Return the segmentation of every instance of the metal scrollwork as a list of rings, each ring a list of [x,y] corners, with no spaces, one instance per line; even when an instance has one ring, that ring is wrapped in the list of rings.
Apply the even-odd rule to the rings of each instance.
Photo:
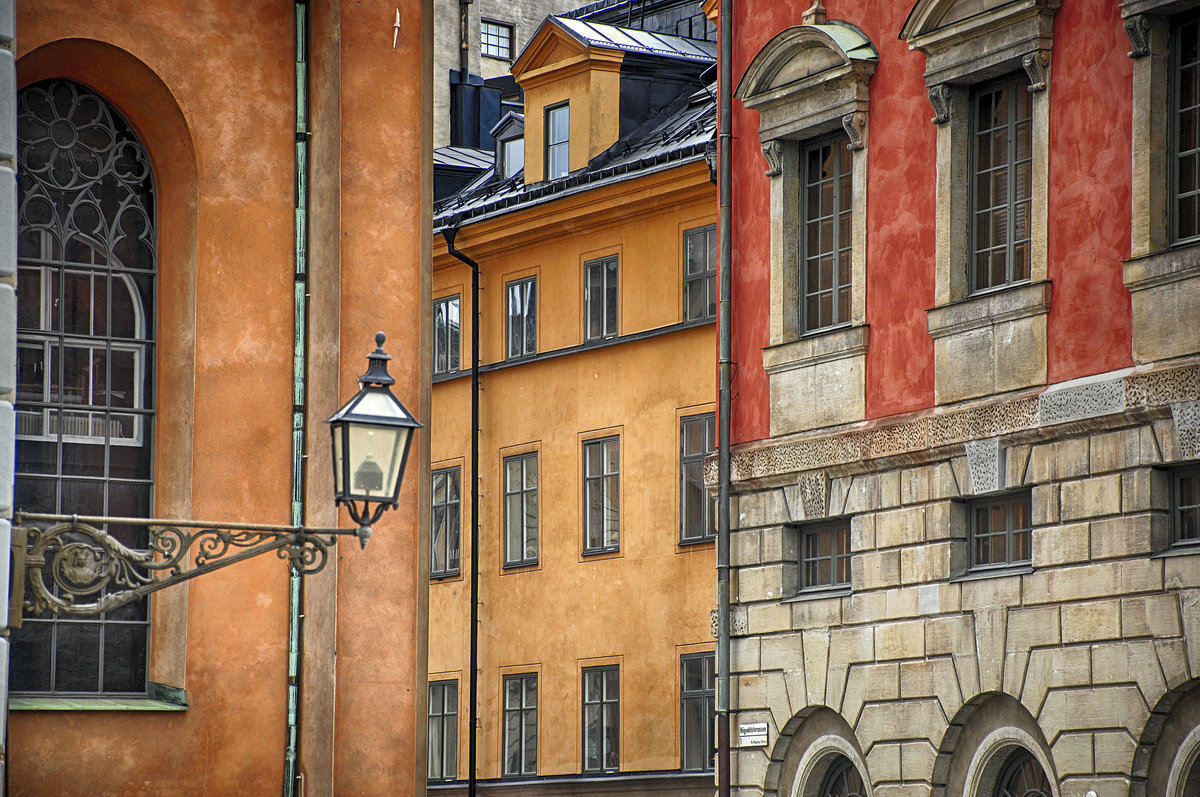
[[[24,560],[26,587],[25,611],[72,615],[89,615],[110,611],[156,591],[271,550],[302,574],[320,572],[328,562],[329,548],[335,545],[337,536],[357,535],[358,531],[250,525],[188,523],[104,517],[69,517],[18,513],[16,523],[23,524],[29,540]],[[151,540],[146,550],[132,549],[101,527],[106,524],[147,526]],[[42,527],[31,524],[49,521],[51,525]]]

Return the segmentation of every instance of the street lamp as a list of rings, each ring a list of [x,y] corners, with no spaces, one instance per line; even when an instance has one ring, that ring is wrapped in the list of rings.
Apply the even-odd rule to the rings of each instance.
[[[327,420],[332,430],[335,503],[346,506],[357,530],[118,517],[15,513],[12,531],[13,573],[10,598],[10,626],[20,627],[23,610],[70,615],[89,615],[115,609],[151,593],[272,550],[302,574],[322,571],[339,536],[356,536],[364,549],[373,525],[387,509],[396,507],[413,431],[422,426],[390,391],[395,381],[386,370],[391,357],[383,351],[384,333],[378,333],[360,391]],[[101,527],[109,524],[149,527],[149,544],[146,550],[131,549]]]
[[[358,380],[364,387],[327,421],[331,426],[332,440],[335,502],[346,507],[351,517],[359,526],[356,533],[364,550],[371,533],[371,527],[387,509],[398,506],[398,496],[413,432],[421,426],[389,389],[395,381],[387,372],[387,362],[392,358],[383,351],[384,333],[376,334],[377,349],[368,356],[368,371]]]

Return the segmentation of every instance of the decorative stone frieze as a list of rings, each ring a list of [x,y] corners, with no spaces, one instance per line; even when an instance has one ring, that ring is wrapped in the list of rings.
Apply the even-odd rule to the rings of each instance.
[[[1176,438],[1181,456],[1186,459],[1200,458],[1200,400],[1175,404],[1171,406],[1172,414],[1175,426]]]
[[[1040,397],[1027,395],[960,409],[934,410],[914,418],[846,426],[837,430],[791,436],[738,446],[732,454],[731,473],[734,483],[806,471],[816,471],[884,457],[906,457],[915,462],[930,460],[930,450],[967,441],[1026,432],[1062,422],[1080,406],[1092,407],[1088,412],[1099,412],[1099,407],[1107,407],[1113,413],[1162,408],[1183,402],[1200,401],[1200,365],[1194,364],[1146,372],[1135,371],[1112,381],[1120,385],[1123,400],[1120,407],[1110,393],[1115,387],[1082,388],[1075,398],[1052,399],[1052,414],[1043,420]],[[706,465],[706,482],[712,487],[717,483],[715,458]],[[1090,414],[1081,417],[1102,417]]]
[[[1039,396],[1040,424],[1047,425],[1073,421],[1121,412],[1125,409],[1125,387],[1121,378],[1105,378],[1099,381],[1085,380],[1053,386]]]

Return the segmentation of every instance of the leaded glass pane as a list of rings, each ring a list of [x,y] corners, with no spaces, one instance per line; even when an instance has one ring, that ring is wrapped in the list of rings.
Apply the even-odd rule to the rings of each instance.
[[[18,314],[16,507],[33,512],[149,517],[153,479],[153,341],[156,270],[155,192],[149,157],[131,127],[109,103],[86,87],[60,79],[27,86],[18,96]],[[13,691],[73,695],[146,694],[147,604],[142,602],[92,618],[60,619],[37,615],[13,632]],[[130,547],[147,546],[145,529],[108,527],[108,531]]]

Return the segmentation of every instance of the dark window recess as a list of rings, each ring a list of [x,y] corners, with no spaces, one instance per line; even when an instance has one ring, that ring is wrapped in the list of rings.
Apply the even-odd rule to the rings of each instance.
[[[802,201],[804,226],[801,245],[803,265],[803,327],[806,333],[847,323],[850,319],[852,234],[852,154],[848,148],[849,140],[842,135],[806,146],[802,161],[803,190]]]
[[[538,504],[538,457],[537,452],[504,458],[504,507],[505,566],[536,564],[538,558],[539,511]]]
[[[709,225],[704,227],[685,231],[683,236],[684,250],[684,322],[696,322],[715,318],[717,301],[716,276],[716,225]]]
[[[614,255],[585,263],[585,340],[589,341],[615,337],[618,333],[618,257]]]
[[[712,772],[716,750],[713,731],[715,715],[715,657],[713,653],[700,653],[681,656],[681,768],[687,772]]]
[[[801,532],[801,589],[819,589],[849,585],[851,576],[850,533],[850,520],[842,520],[805,529]]]
[[[1187,242],[1200,238],[1200,17],[1193,15],[1176,24],[1173,31],[1171,104],[1173,125],[1169,135],[1172,152],[1173,179],[1172,192],[1172,241]]]
[[[506,287],[507,303],[506,336],[506,358],[513,359],[529,356],[536,353],[537,321],[537,283],[535,277],[524,279],[508,283]]]
[[[461,503],[460,487],[461,471],[459,467],[435,470],[431,475],[431,544],[430,577],[441,577],[457,575],[460,570]]]
[[[457,680],[436,681],[429,684],[429,706],[427,736],[428,752],[428,781],[444,781],[456,779],[457,746],[458,738],[457,725],[458,711]]]
[[[614,551],[619,548],[620,532],[619,437],[610,437],[585,442],[583,446],[584,472],[584,553],[596,553]]]
[[[504,777],[537,776],[538,708],[538,677],[536,673],[528,673],[504,677],[503,734],[504,738],[503,773]]]
[[[456,295],[435,300],[433,307],[434,325],[434,346],[433,369],[434,375],[458,372],[460,365],[460,297]]]
[[[971,290],[980,291],[1028,280],[1030,276],[1031,141],[1031,98],[1025,77],[1015,77],[977,89],[971,96],[971,179],[973,183],[971,194]]]
[[[569,105],[563,104],[545,110],[545,180],[551,180],[566,176],[569,172],[569,144],[570,124]]]
[[[1031,561],[1031,495],[1029,490],[1021,493],[979,500],[970,504],[970,526],[973,569],[982,569],[1012,565]]]
[[[18,94],[18,241],[15,508],[31,512],[150,517],[152,506],[155,399],[156,197],[149,156],[131,127],[106,100],[80,84],[54,79],[29,86]],[[47,613],[28,616],[12,634],[10,689],[15,693],[74,696],[147,695],[148,602],[144,600],[91,617],[58,618]],[[146,528],[110,524],[104,529],[126,546],[144,551],[150,542]]]
[[[714,412],[686,417],[681,420],[680,441],[681,445],[680,468],[680,516],[681,520],[680,541],[687,543],[713,539],[715,535],[715,513],[714,500],[704,486],[703,467],[705,458],[715,451],[716,434]]]
[[[620,715],[619,690],[619,670],[617,666],[589,667],[583,670],[583,771],[588,774],[599,773],[613,773],[619,771]]]
[[[867,793],[860,773],[851,761],[843,756],[839,755],[826,772],[819,793],[819,797],[862,797]]]
[[[1173,478],[1173,488],[1174,540],[1176,544],[1183,545],[1200,544],[1200,468],[1178,471]]]

